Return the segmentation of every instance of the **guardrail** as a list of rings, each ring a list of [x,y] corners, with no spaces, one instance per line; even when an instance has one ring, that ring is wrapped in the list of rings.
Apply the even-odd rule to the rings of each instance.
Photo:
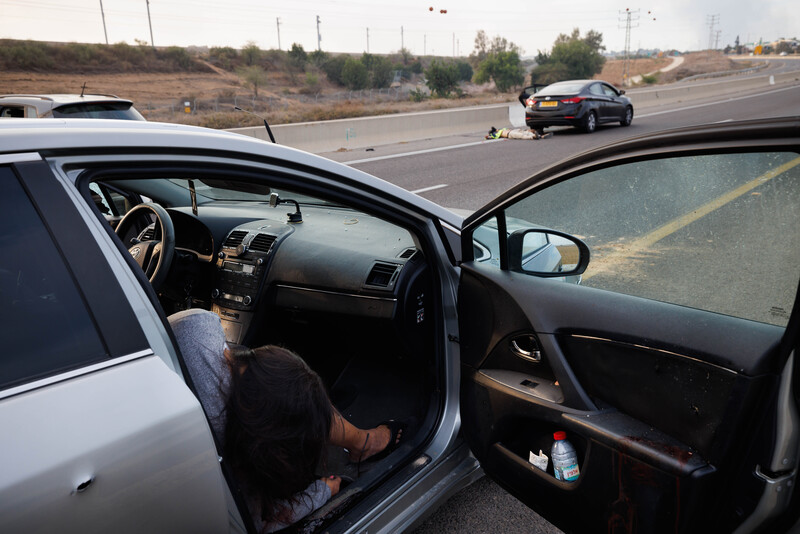
[[[789,72],[770,75],[755,76],[705,83],[695,83],[679,84],[658,88],[639,90],[633,90],[626,93],[631,99],[635,106],[644,107],[655,105],[681,102],[689,97],[697,98],[741,92],[747,90],[761,87],[765,88],[777,84],[800,80],[800,71]]]
[[[681,82],[685,82],[703,79],[723,77],[733,75],[746,74],[756,72],[765,68],[769,65],[768,62],[763,62],[755,66],[743,69],[722,71],[695,75],[687,77],[682,79]]]
[[[271,127],[278,143],[284,145],[316,153],[373,146],[430,137],[441,137],[456,134],[489,130],[491,126],[502,127],[507,125],[509,120],[509,106],[505,104],[413,113],[394,114],[378,116],[281,125],[276,125]],[[231,128],[229,131],[268,140],[267,134],[264,127]]]
[[[504,127],[510,123],[516,126],[524,126],[524,117],[520,118],[522,107],[516,103],[410,113],[271,126],[278,143],[284,145],[315,153],[333,152],[342,149],[351,149],[458,134],[488,131],[491,126]],[[706,83],[691,83],[652,89],[632,90],[626,93],[632,100],[637,110],[651,106],[681,102],[689,97],[698,98],[735,93],[750,89],[800,80],[800,71],[772,75],[756,76]],[[228,130],[268,141],[265,127],[247,127]]]

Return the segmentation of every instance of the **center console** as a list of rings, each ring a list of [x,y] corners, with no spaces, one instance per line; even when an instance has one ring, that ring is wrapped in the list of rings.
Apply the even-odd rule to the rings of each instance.
[[[236,229],[228,235],[217,257],[215,283],[212,293],[212,311],[219,315],[228,342],[234,344],[242,344],[253,317],[268,267],[271,252],[278,236],[249,229]]]

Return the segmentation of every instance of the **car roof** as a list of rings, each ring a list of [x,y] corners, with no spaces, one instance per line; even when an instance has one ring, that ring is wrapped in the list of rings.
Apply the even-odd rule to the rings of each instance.
[[[223,152],[229,155],[257,156],[283,159],[293,163],[336,174],[344,178],[389,194],[403,202],[418,207],[460,230],[463,217],[439,205],[395,185],[346,165],[306,152],[236,133],[186,125],[143,121],[79,119],[59,119],[49,118],[34,120],[12,118],[0,120],[0,163],[3,154],[22,153],[51,153],[55,151],[73,150],[82,154],[87,152],[108,153],[110,149],[129,152],[133,149],[162,151],[169,149],[185,154],[190,152],[217,153]]]
[[[114,95],[96,94],[87,94],[83,95],[75,94],[5,94],[0,96],[0,106],[6,105],[29,106],[36,108],[38,114],[41,115],[51,110],[65,105],[76,104],[88,104],[109,103],[134,105],[131,100],[123,99]]]
[[[32,105],[36,105],[42,103],[52,103],[51,106],[55,106],[65,104],[88,102],[121,102],[132,103],[132,101],[108,94],[85,94],[83,95],[75,94],[4,94],[0,96],[0,104],[7,102],[21,103]]]

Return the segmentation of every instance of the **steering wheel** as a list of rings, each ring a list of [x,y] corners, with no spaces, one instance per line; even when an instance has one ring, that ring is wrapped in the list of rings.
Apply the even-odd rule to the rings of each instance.
[[[116,234],[123,240],[136,220],[150,212],[156,216],[154,239],[145,241],[133,240],[133,244],[127,249],[149,279],[154,289],[158,289],[166,279],[174,256],[175,244],[174,226],[169,215],[165,209],[154,203],[146,202],[136,206],[128,212],[118,224],[115,230]]]

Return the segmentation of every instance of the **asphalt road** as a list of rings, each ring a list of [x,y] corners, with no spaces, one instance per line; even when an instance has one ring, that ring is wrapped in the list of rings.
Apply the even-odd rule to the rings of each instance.
[[[474,210],[489,202],[506,190],[551,164],[575,154],[625,138],[660,130],[685,126],[744,119],[800,115],[800,85],[769,90],[745,92],[739,95],[688,102],[676,105],[638,110],[631,126],[627,128],[616,126],[601,127],[591,136],[569,129],[556,129],[553,138],[540,141],[503,140],[483,141],[484,132],[441,139],[422,140],[411,143],[326,155],[389,181],[447,207]],[[468,532],[555,533],[560,531],[520,503],[491,481],[484,479],[453,497],[416,530],[415,534]],[[714,226],[714,231],[725,232],[730,216],[726,215],[727,207],[701,224]],[[766,227],[748,229],[749,241],[778,240],[780,236],[770,237],[771,229]],[[696,266],[688,261],[702,261],[687,257],[688,280]],[[733,257],[737,250],[721,253],[720,258]],[[685,233],[677,232],[671,239],[686,239]],[[787,69],[784,62],[772,68]],[[759,290],[754,289],[753,298],[758,297]],[[799,191],[786,191],[796,197]]]

